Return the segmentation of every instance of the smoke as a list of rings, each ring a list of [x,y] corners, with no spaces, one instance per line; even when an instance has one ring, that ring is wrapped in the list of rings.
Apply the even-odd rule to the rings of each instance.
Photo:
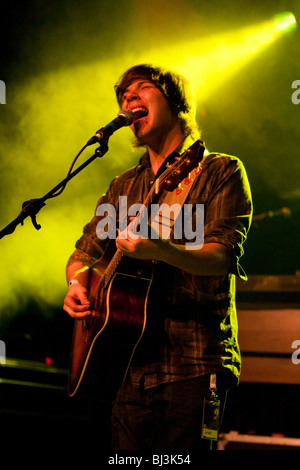
[[[209,149],[238,155],[243,159],[249,172],[254,193],[265,193],[265,187],[280,196],[283,179],[288,178],[291,189],[298,187],[299,176],[298,149],[298,109],[290,99],[292,81],[298,78],[296,66],[296,42],[277,44],[243,69],[237,68],[237,74],[228,74],[228,82],[224,81],[227,66],[215,71],[217,62],[221,64],[222,54],[209,55],[213,44],[217,44],[214,32],[218,31],[218,41],[228,39],[231,31],[233,41],[239,27],[260,22],[257,8],[249,1],[248,7],[215,8],[215,2],[179,1],[117,1],[114,9],[111,1],[77,3],[76,8],[69,2],[42,2],[32,0],[29,7],[18,3],[18,14],[11,15],[15,33],[7,59],[7,77],[0,77],[6,84],[6,105],[1,106],[0,147],[1,179],[0,183],[1,229],[17,216],[24,201],[42,196],[64,178],[75,155],[96,130],[113,119],[118,111],[113,89],[114,83],[127,67],[144,61],[172,67],[187,76],[197,90],[199,111],[205,108],[199,119]],[[54,306],[61,306],[66,291],[65,266],[85,223],[92,217],[98,197],[104,192],[112,178],[137,162],[138,155],[129,149],[131,134],[130,129],[122,129],[110,139],[108,154],[87,168],[70,182],[62,195],[49,201],[36,217],[42,228],[36,232],[30,220],[0,241],[1,297],[0,314],[2,318],[18,311],[26,297],[33,297]],[[265,3],[259,5],[262,21],[269,17]],[[90,148],[81,157],[79,164],[92,153]],[[275,13],[270,6],[270,17]]]
[[[13,99],[10,104],[16,112],[14,126],[15,132],[3,133],[1,143],[1,162],[4,170],[1,175],[1,228],[11,222],[19,213],[23,202],[34,198],[41,197],[65,177],[74,156],[96,130],[116,116],[118,111],[114,96],[112,84],[115,78],[110,71],[110,64],[102,64],[97,65],[86,65],[71,69],[46,74],[36,77],[23,86],[15,89]],[[41,297],[51,303],[61,302],[65,282],[64,277],[65,265],[84,224],[91,218],[98,198],[106,189],[109,181],[125,166],[130,166],[129,159],[135,157],[127,153],[126,159],[124,146],[128,140],[127,130],[118,130],[118,140],[113,141],[113,136],[109,152],[103,159],[95,162],[69,183],[63,194],[56,199],[50,199],[37,215],[37,220],[42,226],[42,230],[36,231],[28,217],[23,227],[18,226],[13,234],[7,236],[1,240],[2,305],[11,302],[13,292],[18,285],[25,284],[28,293]],[[92,155],[94,149],[90,148],[81,157],[79,164]]]

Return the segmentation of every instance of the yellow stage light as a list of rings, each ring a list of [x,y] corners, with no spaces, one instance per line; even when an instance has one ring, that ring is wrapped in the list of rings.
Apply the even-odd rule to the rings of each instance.
[[[287,33],[297,28],[297,22],[295,17],[293,13],[291,12],[283,12],[273,17],[273,21],[274,29],[279,32],[286,33]]]
[[[154,62],[161,63],[184,74],[190,81],[201,102],[205,101],[222,85],[226,82],[243,67],[261,53],[268,47],[285,34],[290,32],[298,26],[295,17],[291,12],[284,12],[270,19],[260,23],[224,33],[165,47],[158,51],[152,50],[142,56],[141,61]]]
[[[139,52],[135,50],[121,56],[83,64],[38,75],[20,84],[11,92],[10,105],[16,111],[8,121],[18,125],[18,138],[12,146],[9,132],[4,124],[0,130],[3,166],[10,170],[2,181],[3,199],[8,202],[2,209],[1,229],[17,215],[24,200],[42,196],[64,177],[73,157],[95,130],[115,117],[118,111],[113,89],[116,80],[127,67],[144,62],[159,64],[178,70],[189,79],[202,104],[237,72],[278,39],[296,28],[297,24],[293,14],[285,12],[265,22],[225,33],[165,46],[161,45],[155,49]],[[92,217],[97,198],[106,190],[108,182],[121,171],[136,163],[138,155],[128,152],[128,143],[131,138],[130,130],[123,129],[110,143],[110,155],[103,161],[95,163],[68,186],[65,192],[59,199],[50,201],[37,217],[43,228],[37,233],[28,220],[11,235],[2,240],[1,269],[5,274],[2,284],[2,305],[11,300],[14,291],[26,289],[41,296],[51,303],[60,302],[66,289],[64,270],[67,259],[81,233],[83,225]]]

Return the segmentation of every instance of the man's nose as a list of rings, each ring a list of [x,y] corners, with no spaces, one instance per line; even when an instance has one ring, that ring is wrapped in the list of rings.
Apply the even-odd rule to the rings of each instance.
[[[126,100],[129,104],[132,100],[133,101],[138,99],[138,93],[136,91],[132,91],[128,93],[126,97]]]

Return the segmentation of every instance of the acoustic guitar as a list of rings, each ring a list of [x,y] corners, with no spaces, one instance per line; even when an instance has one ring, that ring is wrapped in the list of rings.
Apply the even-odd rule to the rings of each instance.
[[[150,260],[134,260],[123,255],[116,247],[115,240],[110,240],[106,250],[103,255],[90,269],[88,288],[91,309],[97,312],[98,316],[82,320],[75,319],[71,349],[68,380],[68,394],[73,397],[80,388],[87,395],[96,393],[104,400],[112,401],[126,376],[135,351],[144,334],[147,321],[147,303],[153,276],[153,269],[154,263]],[[148,194],[142,206],[144,210],[149,208],[155,197],[163,191],[176,191],[179,185],[200,162],[203,156],[204,148],[201,141],[197,141],[188,149],[174,160],[156,180]]]

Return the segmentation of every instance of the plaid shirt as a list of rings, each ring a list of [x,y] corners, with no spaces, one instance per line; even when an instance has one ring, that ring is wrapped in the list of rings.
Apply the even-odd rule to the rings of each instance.
[[[250,189],[245,169],[241,161],[236,157],[214,153],[207,155],[202,165],[202,172],[196,177],[185,203],[194,205],[204,203],[204,244],[215,242],[226,246],[231,254],[231,268],[225,276],[196,276],[161,262],[156,263],[154,274],[147,305],[147,323],[145,332],[135,352],[130,369],[131,380],[138,386],[150,388],[166,382],[180,381],[207,374],[227,371],[235,380],[239,378],[241,363],[237,334],[238,330],[235,300],[235,275],[247,281],[247,277],[240,264],[239,260],[243,253],[243,245],[251,223],[252,211],[252,202]],[[112,181],[106,194],[99,199],[97,206],[107,202],[115,206],[118,215],[119,196],[127,196],[128,207],[133,204],[143,202],[155,179],[147,153],[141,158],[138,166],[127,171]],[[84,232],[75,247],[98,259],[103,252],[105,243],[97,237],[96,228],[100,218],[96,213],[92,221],[84,227]],[[157,176],[164,170],[167,162],[173,161],[177,154],[171,154],[163,164]],[[185,240],[174,240],[181,244]]]

